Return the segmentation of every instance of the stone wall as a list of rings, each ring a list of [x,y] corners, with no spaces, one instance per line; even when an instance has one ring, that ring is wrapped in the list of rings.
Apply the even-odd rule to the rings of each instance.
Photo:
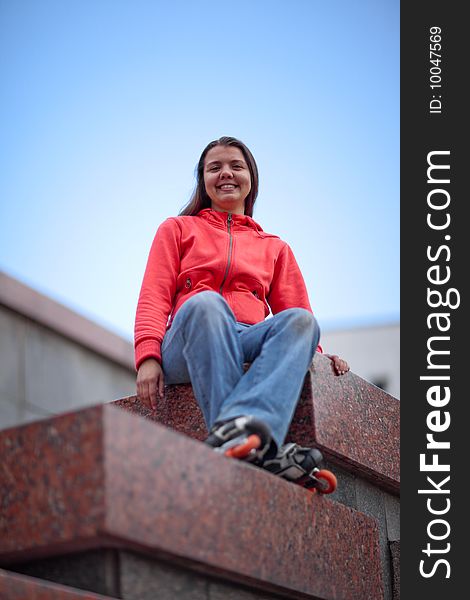
[[[135,383],[132,344],[126,341],[71,310],[0,272],[0,428],[25,423],[73,409],[108,401],[135,392]]]

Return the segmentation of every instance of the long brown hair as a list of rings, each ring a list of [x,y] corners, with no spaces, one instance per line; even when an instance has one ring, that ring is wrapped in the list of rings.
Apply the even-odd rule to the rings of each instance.
[[[206,146],[201,155],[196,170],[196,186],[189,201],[178,215],[187,215],[192,216],[197,214],[200,210],[211,207],[211,200],[206,191],[204,181],[204,164],[206,156],[209,150],[218,145],[227,146],[233,146],[240,149],[248,166],[251,179],[251,189],[245,201],[245,207],[244,214],[253,217],[253,209],[258,193],[259,182],[257,165],[252,154],[243,142],[233,137],[224,136],[216,140],[212,141]]]

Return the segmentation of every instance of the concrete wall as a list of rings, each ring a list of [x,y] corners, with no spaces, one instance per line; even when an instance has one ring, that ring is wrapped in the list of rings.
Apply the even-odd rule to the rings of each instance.
[[[336,354],[347,360],[352,371],[374,384],[379,386],[396,398],[400,398],[400,328],[399,323],[392,323],[388,325],[361,327],[337,330],[322,330],[321,341],[324,351],[331,354]]]
[[[103,402],[135,393],[135,375],[133,369],[118,363],[4,306],[0,305],[0,428],[12,426],[85,406]]]

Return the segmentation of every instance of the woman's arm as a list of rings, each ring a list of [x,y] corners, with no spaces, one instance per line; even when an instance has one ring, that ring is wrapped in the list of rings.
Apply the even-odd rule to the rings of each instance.
[[[285,244],[277,259],[270,291],[267,300],[274,314],[286,309],[296,307],[304,308],[312,312],[305,283],[302,274],[292,251],[288,244]],[[332,362],[333,370],[336,375],[342,375],[349,371],[349,366],[346,361],[336,355],[325,354]],[[317,352],[323,353],[320,343],[317,348]]]
[[[277,258],[270,289],[267,300],[273,314],[280,312],[289,308],[304,308],[313,314],[310,304],[306,287],[302,274],[292,251],[289,245],[285,243]],[[323,351],[320,343],[315,351],[320,352]]]
[[[274,315],[288,308],[304,308],[312,312],[305,283],[302,274],[292,251],[288,244],[285,243],[276,260],[273,276],[267,300]]]
[[[176,286],[177,278],[180,268],[180,243],[181,233],[177,219],[169,218],[162,223],[157,231],[151,247],[137,305],[135,325],[135,362],[137,371],[143,361],[152,358],[161,364],[161,343],[165,334],[168,318],[172,309]]]

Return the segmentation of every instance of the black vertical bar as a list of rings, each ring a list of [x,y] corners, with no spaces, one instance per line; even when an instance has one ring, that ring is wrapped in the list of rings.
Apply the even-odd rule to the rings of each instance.
[[[469,37],[461,3],[430,1],[401,3],[401,326],[402,336],[401,359],[401,395],[402,425],[401,432],[402,504],[401,551],[401,590],[403,599],[424,598],[428,600],[466,596],[467,545],[470,538],[470,498],[467,494],[468,465],[460,466],[469,454],[464,441],[469,437],[468,426],[469,383],[464,382],[470,371],[468,343],[464,336],[469,329],[465,311],[470,270],[466,265],[470,256],[470,231],[466,208],[470,201],[468,192],[464,188],[469,153],[464,146],[464,137],[469,135],[463,88],[469,69],[465,56]]]

